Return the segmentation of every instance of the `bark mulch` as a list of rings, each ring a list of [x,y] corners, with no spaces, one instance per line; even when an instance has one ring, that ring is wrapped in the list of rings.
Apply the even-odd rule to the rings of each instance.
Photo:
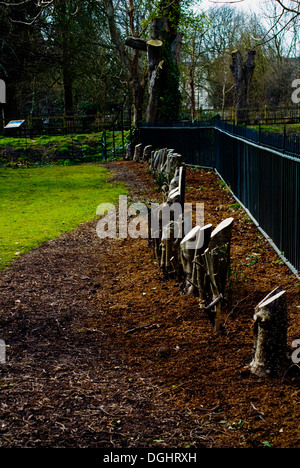
[[[100,240],[96,234],[97,219],[82,225],[71,233],[65,234],[16,260],[10,268],[0,274],[0,337],[7,345],[7,363],[0,365],[0,447],[126,448],[243,447],[300,447],[300,379],[297,365],[292,367],[282,379],[265,380],[252,376],[247,367],[252,358],[254,308],[276,285],[286,289],[289,313],[289,346],[296,339],[300,339],[299,298],[299,281],[280,260],[243,211],[238,207],[228,191],[222,187],[214,173],[206,170],[187,170],[187,201],[204,202],[206,221],[215,225],[230,215],[235,218],[232,251],[232,294],[225,305],[223,315],[224,333],[216,337],[206,315],[199,310],[197,298],[186,297],[180,293],[180,283],[174,278],[164,279],[146,240]],[[145,166],[124,161],[107,164],[115,179],[128,183],[131,199],[135,201],[160,200],[160,194]]]

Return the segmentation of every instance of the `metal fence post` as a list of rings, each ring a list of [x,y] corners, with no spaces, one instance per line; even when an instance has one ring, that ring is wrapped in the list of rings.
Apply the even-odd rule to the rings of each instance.
[[[107,154],[106,137],[106,131],[103,131],[102,136],[102,155],[104,162],[107,158]]]
[[[268,105],[265,105],[265,111],[264,115],[265,119],[265,123],[267,124],[269,119],[269,109]]]

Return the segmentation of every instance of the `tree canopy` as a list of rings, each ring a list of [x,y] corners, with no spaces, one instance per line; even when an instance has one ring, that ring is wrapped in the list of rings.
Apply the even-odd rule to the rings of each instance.
[[[248,50],[255,50],[255,69],[249,93],[249,100],[252,107],[264,105],[276,106],[291,105],[291,83],[297,76],[299,68],[299,49],[298,24],[300,13],[300,2],[293,0],[269,0],[268,9],[261,14],[244,12],[228,3],[213,5],[207,10],[201,9],[201,2],[189,0],[156,0],[150,3],[143,0],[0,0],[0,78],[7,83],[7,99],[6,112],[7,118],[19,118],[23,116],[39,116],[89,114],[112,112],[119,107],[126,95],[126,107],[133,107],[134,124],[146,118],[153,96],[153,84],[156,98],[157,118],[161,120],[174,120],[187,117],[196,118],[199,107],[212,107],[221,111],[234,105],[235,93],[234,77],[230,69],[233,50],[239,50],[243,55]],[[149,43],[149,39],[161,39],[162,46],[155,51]],[[129,47],[128,38],[132,38],[141,47]],[[151,56],[154,52],[158,55],[153,62]]]

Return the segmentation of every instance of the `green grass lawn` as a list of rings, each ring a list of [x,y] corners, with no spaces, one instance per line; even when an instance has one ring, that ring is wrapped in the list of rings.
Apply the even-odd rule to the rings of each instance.
[[[13,259],[39,246],[43,242],[54,238],[66,231],[70,231],[81,223],[91,220],[95,217],[97,206],[104,202],[114,203],[118,201],[118,195],[127,193],[125,186],[114,184],[108,182],[109,173],[102,165],[84,165],[63,167],[59,166],[24,169],[0,169],[0,269],[8,266]]]

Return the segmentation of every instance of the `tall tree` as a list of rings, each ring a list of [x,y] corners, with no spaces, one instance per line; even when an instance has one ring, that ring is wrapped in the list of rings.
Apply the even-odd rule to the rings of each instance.
[[[39,22],[32,22],[31,18],[36,16],[39,10],[34,2],[22,2],[19,4],[9,1],[0,3],[0,47],[1,51],[0,58],[0,78],[6,81],[7,89],[7,94],[6,117],[12,119],[20,117],[20,103],[17,96],[20,83],[33,78],[37,67],[41,65],[43,42]]]
[[[72,0],[53,0],[49,6],[44,9],[43,15],[45,19],[43,32],[47,48],[47,55],[49,66],[57,69],[62,79],[64,94],[64,109],[66,115],[74,115],[74,83],[78,75],[86,74],[89,70],[89,64],[93,64],[93,59],[99,49],[97,41],[98,36],[96,28],[95,17],[96,2],[92,1]]]
[[[184,23],[184,37],[182,51],[182,57],[180,66],[181,74],[181,80],[182,94],[185,94],[185,105],[190,108],[190,115],[192,120],[196,120],[197,94],[199,102],[199,94],[204,70],[202,58],[205,53],[204,46],[203,48],[205,37],[210,27],[205,15],[192,12]]]
[[[125,44],[125,37],[127,34],[137,38],[141,36],[141,13],[138,6],[142,7],[142,3],[131,0],[125,0],[125,3],[119,2],[114,2],[114,0],[104,0],[103,3],[105,5],[111,40],[118,52],[122,61],[128,72],[130,85],[132,90],[134,114],[133,119],[135,127],[143,118],[143,110],[146,80],[145,67],[143,63],[141,50],[128,48]],[[124,24],[124,11],[126,20]],[[102,7],[101,2],[98,6]]]
[[[249,117],[248,109],[249,107],[249,97],[250,87],[255,67],[255,58],[256,52],[253,50],[247,50],[245,61],[243,58],[242,54],[240,50],[236,50],[232,52],[232,61],[231,70],[234,76],[235,84],[235,106],[236,118],[238,123],[248,123]]]
[[[160,0],[159,4],[150,18],[150,30],[148,39],[138,38],[134,36],[128,37],[125,43],[136,51],[142,51],[147,52],[148,72],[148,102],[146,114],[146,118],[147,122],[168,121],[174,121],[178,119],[181,99],[179,88],[179,71],[178,64],[182,38],[182,34],[178,32],[178,28],[181,14],[181,9],[180,0]]]
[[[179,87],[179,81],[180,77],[178,65],[182,38],[182,33],[177,30],[180,24],[181,8],[180,0],[161,0],[156,17],[152,20],[150,33],[152,38],[148,43],[149,99],[146,118],[148,122],[164,121],[167,122],[178,120],[181,102],[181,97]]]

